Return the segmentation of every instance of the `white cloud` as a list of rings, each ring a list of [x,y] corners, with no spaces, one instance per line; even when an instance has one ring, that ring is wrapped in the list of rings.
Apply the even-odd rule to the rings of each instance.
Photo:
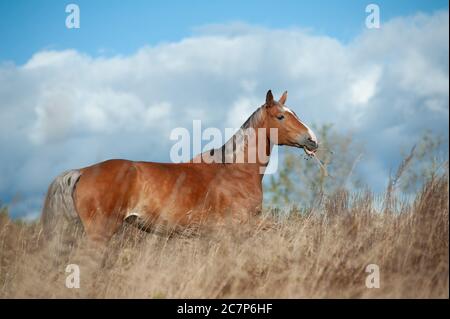
[[[377,84],[381,76],[381,67],[374,67],[370,70],[369,70],[364,74],[360,75],[357,79],[354,80],[350,87],[351,92],[350,103],[355,104],[353,105],[367,106],[371,98],[375,95],[376,91]]]
[[[429,128],[445,135],[448,131],[448,32],[448,11],[429,15],[419,15],[395,19],[383,24],[381,29],[364,31],[351,43],[346,44],[327,36],[320,36],[302,29],[273,30],[242,24],[203,26],[195,35],[177,42],[142,48],[132,55],[107,58],[89,56],[73,50],[37,52],[24,66],[0,65],[0,177],[0,198],[10,198],[18,193],[25,199],[32,198],[36,207],[36,198],[43,195],[50,180],[62,170],[89,164],[112,157],[123,157],[142,160],[168,160],[170,145],[169,134],[171,129],[178,126],[191,127],[192,119],[202,119],[204,126],[237,126],[263,102],[268,88],[278,95],[285,90],[289,91],[288,105],[307,123],[335,123],[340,130],[351,131],[369,148],[371,160],[363,171],[375,188],[382,186],[390,167],[395,166],[400,147],[408,148],[424,129]]]
[[[238,97],[236,101],[232,104],[227,114],[226,127],[238,129],[246,120],[249,116],[251,114],[255,111],[256,107],[254,107],[264,103],[261,103],[261,96],[259,99],[255,97]]]

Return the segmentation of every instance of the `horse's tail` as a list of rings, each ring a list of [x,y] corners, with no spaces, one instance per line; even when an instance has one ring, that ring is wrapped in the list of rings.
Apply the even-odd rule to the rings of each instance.
[[[77,183],[81,175],[80,170],[71,170],[63,173],[56,177],[50,185],[46,195],[41,218],[41,222],[44,234],[47,239],[51,239],[57,231],[59,225],[67,225],[80,220],[74,204],[73,194]]]

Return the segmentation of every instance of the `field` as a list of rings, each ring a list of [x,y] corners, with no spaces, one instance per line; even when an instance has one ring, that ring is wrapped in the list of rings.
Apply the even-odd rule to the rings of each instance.
[[[239,298],[449,298],[449,245],[448,179],[446,175],[431,179],[416,196],[415,200],[408,203],[403,202],[388,192],[384,198],[374,198],[369,191],[351,194],[343,190],[324,198],[316,208],[302,211],[293,211],[279,219],[275,228],[267,230],[257,230],[251,225],[233,226],[209,229],[197,237],[177,236],[169,238],[141,232],[129,226],[125,227],[105,249],[99,249],[78,233],[49,243],[43,240],[39,224],[29,224],[10,220],[6,213],[0,214],[0,298]],[[80,289],[66,288],[67,264],[77,264],[80,268]],[[366,288],[366,279],[369,274],[365,268],[371,263],[379,266],[380,288]],[[276,211],[267,211],[268,215],[277,216]]]

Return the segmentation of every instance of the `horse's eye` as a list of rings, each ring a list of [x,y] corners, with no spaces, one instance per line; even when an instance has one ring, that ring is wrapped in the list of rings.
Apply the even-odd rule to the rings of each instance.
[[[280,120],[283,120],[284,119],[284,115],[280,115],[276,117],[278,118],[276,119]]]

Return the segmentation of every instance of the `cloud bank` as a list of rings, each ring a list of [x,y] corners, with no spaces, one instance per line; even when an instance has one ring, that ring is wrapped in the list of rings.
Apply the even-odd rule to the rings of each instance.
[[[204,127],[237,127],[263,102],[267,90],[271,89],[279,95],[285,90],[289,91],[288,105],[307,123],[335,123],[335,127],[344,132],[351,132],[368,150],[361,168],[369,185],[376,189],[384,187],[390,169],[398,164],[400,150],[409,148],[418,140],[424,130],[429,129],[439,134],[448,134],[449,96],[449,31],[448,10],[430,15],[418,14],[414,16],[398,18],[382,24],[381,29],[362,30],[360,35],[349,43],[301,29],[267,29],[245,24],[203,26],[193,35],[180,41],[144,47],[129,56],[92,57],[74,50],[37,52],[23,65],[0,63],[0,200],[12,203],[12,215],[33,217],[39,214],[42,198],[50,181],[63,170],[80,167],[110,158],[123,158],[152,161],[167,161],[173,141],[169,140],[170,130],[176,127],[191,127],[193,119],[201,119]]]

